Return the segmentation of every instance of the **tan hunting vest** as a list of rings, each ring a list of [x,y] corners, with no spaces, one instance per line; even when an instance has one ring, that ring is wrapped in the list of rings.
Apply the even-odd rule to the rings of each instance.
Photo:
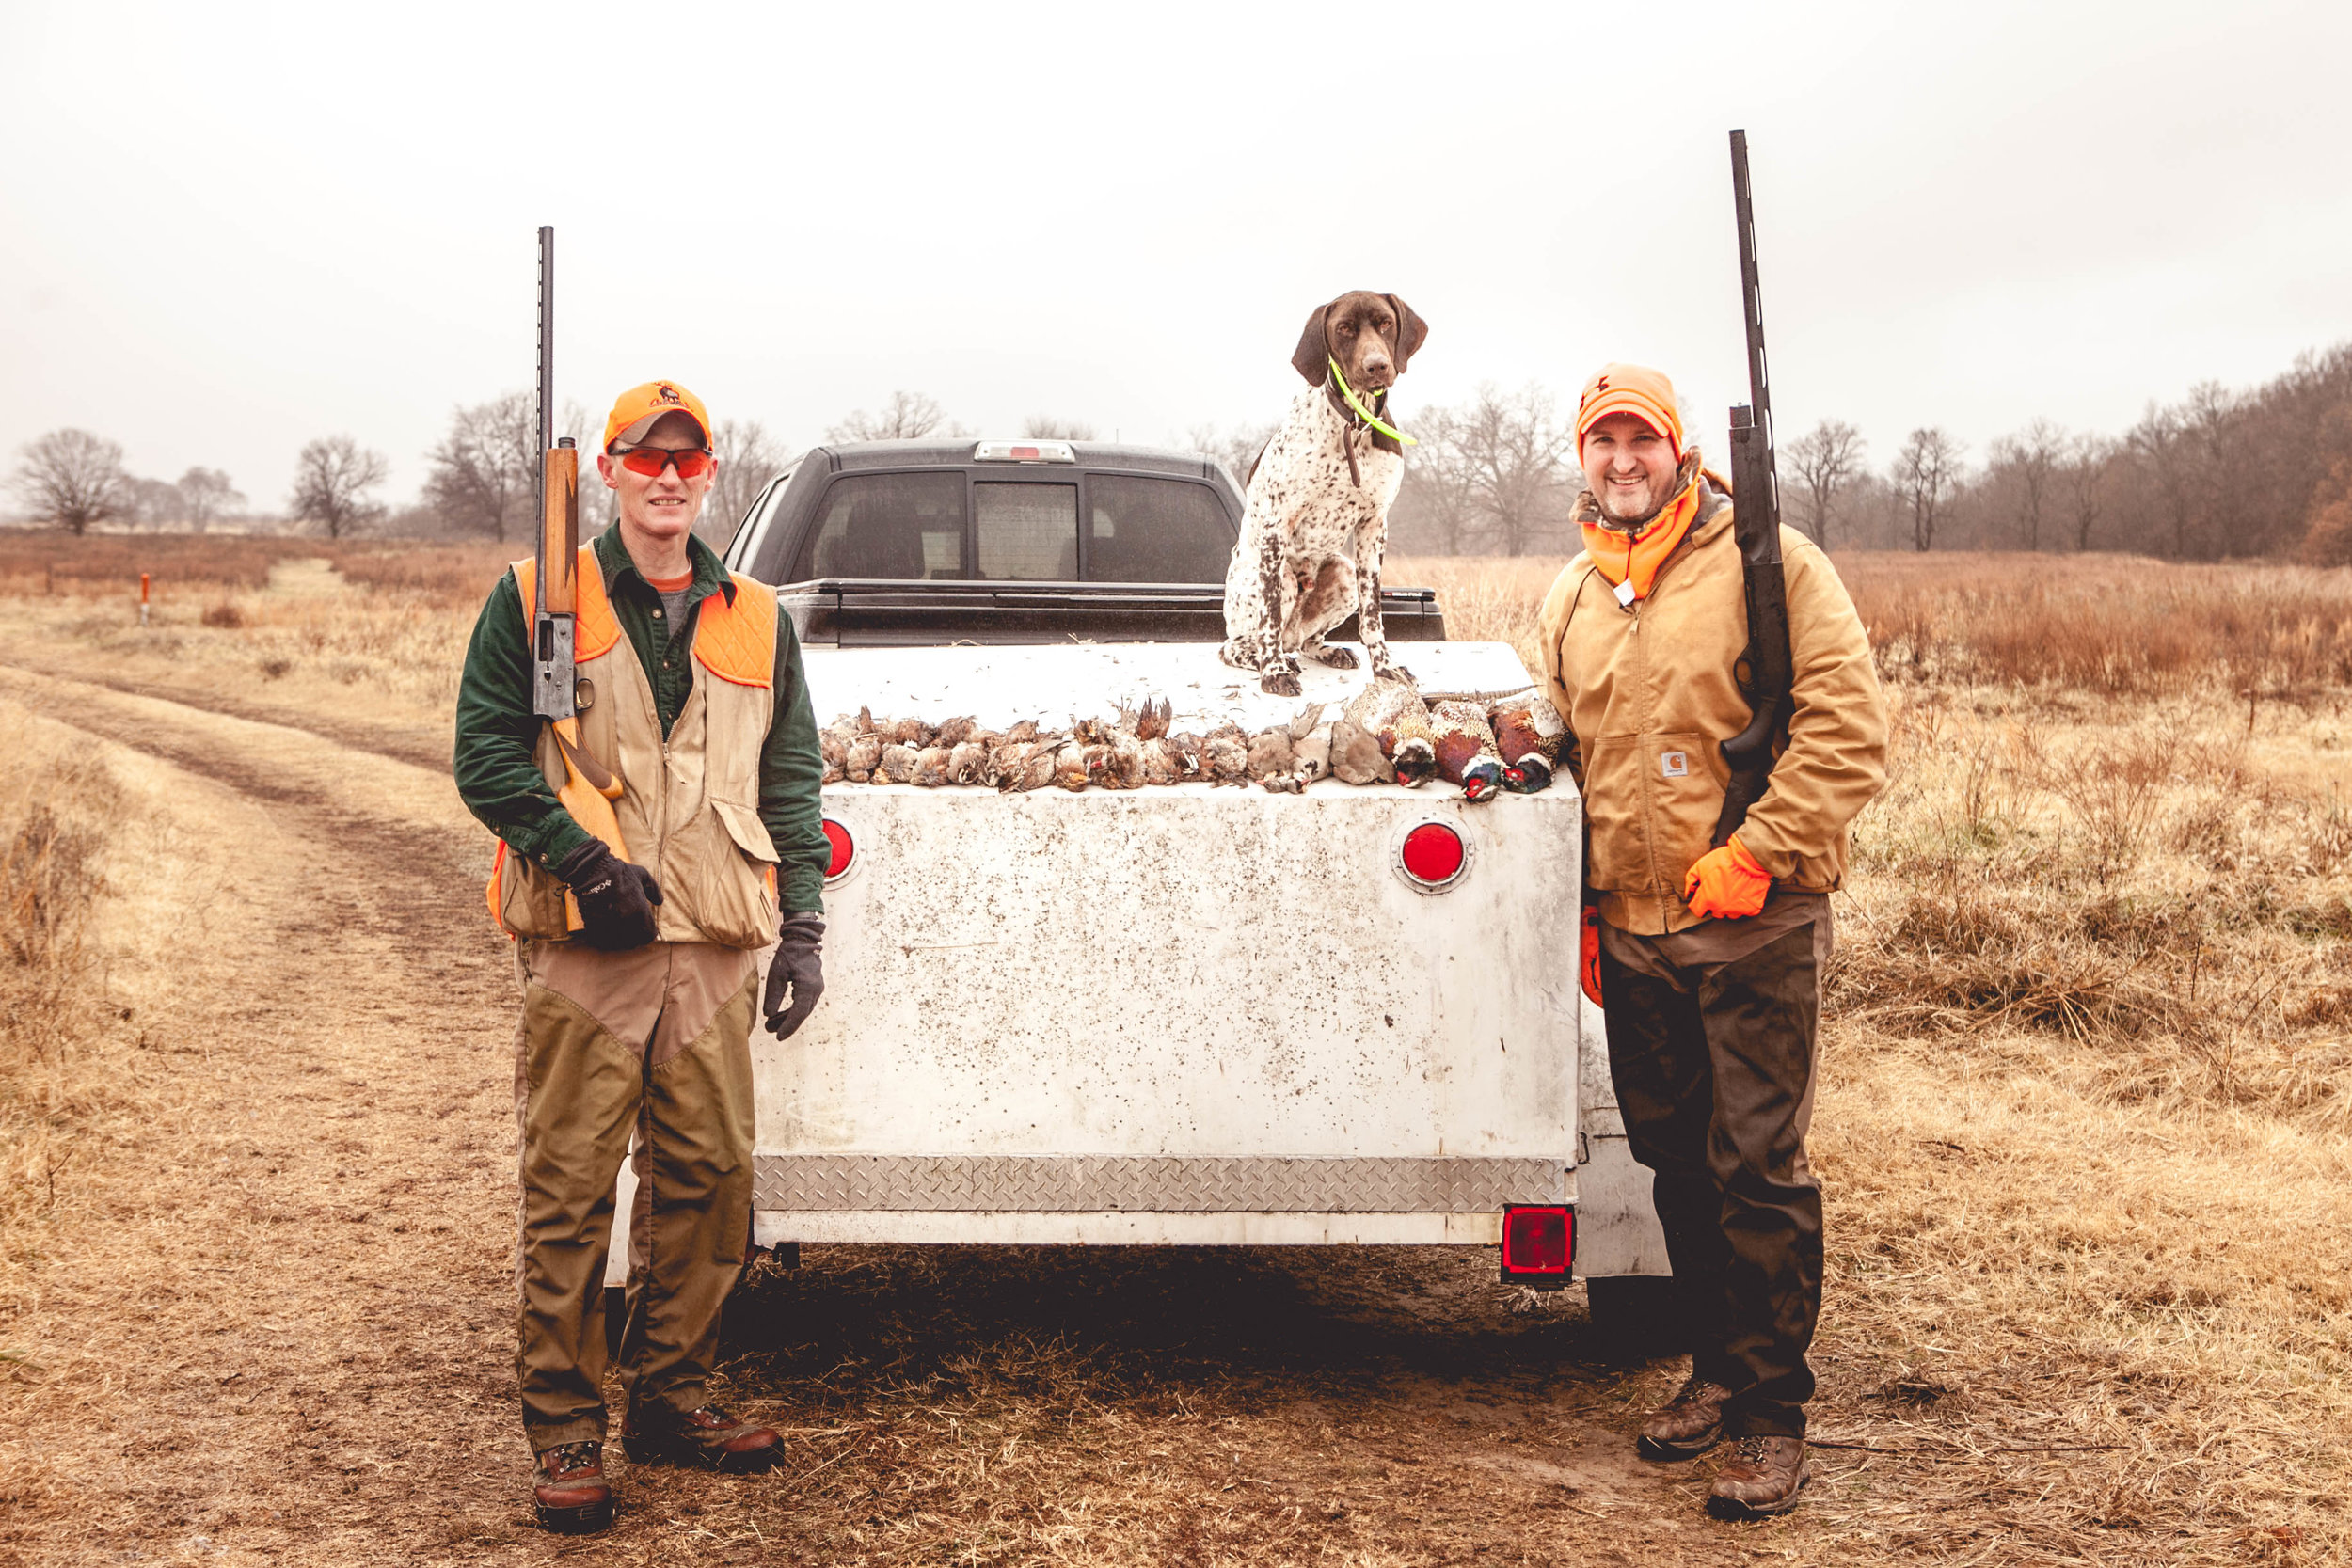
[[[664,742],[652,688],[611,606],[592,546],[580,547],[574,658],[579,677],[580,748],[623,782],[624,793],[613,804],[629,860],[652,869],[664,897],[655,909],[657,939],[758,949],[775,941],[778,926],[775,847],[757,813],[759,762],[771,720],[779,609],[771,589],[738,575],[732,604],[723,593],[704,599],[697,615],[691,652],[702,671]],[[512,937],[561,939],[567,935],[563,883],[501,841],[487,895],[493,916]],[[551,789],[562,787],[566,772],[551,731],[543,725],[536,756]],[[526,627],[535,615],[534,562],[527,559],[514,563]]]

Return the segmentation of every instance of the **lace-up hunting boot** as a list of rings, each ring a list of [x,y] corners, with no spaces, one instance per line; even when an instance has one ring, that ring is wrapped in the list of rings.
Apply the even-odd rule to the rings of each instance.
[[[1804,1440],[1784,1435],[1751,1435],[1739,1438],[1712,1485],[1707,1506],[1709,1514],[1731,1521],[1783,1514],[1795,1507],[1811,1473]]]
[[[769,1470],[781,1458],[780,1436],[771,1426],[739,1420],[717,1406],[704,1406],[683,1417],[667,1412],[632,1412],[623,1429],[623,1447],[632,1463],[693,1465],[734,1475]]]
[[[1705,1452],[1720,1441],[1723,1432],[1722,1406],[1732,1391],[1693,1372],[1671,1400],[1648,1414],[1637,1437],[1637,1451],[1645,1458],[1664,1462],[1689,1460]]]
[[[533,1493],[538,1525],[547,1530],[568,1534],[589,1533],[608,1528],[613,1517],[612,1497],[602,1468],[600,1442],[581,1441],[550,1448],[536,1456]]]

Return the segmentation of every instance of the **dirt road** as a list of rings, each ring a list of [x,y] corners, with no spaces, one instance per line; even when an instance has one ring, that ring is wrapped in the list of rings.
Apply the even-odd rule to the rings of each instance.
[[[730,1308],[723,1398],[788,1430],[790,1462],[753,1481],[616,1466],[623,1510],[609,1536],[567,1544],[530,1527],[512,1370],[511,968],[480,902],[485,841],[456,801],[429,737],[270,721],[194,687],[130,689],[4,665],[0,697],[91,737],[146,816],[114,869],[122,901],[108,987],[138,1014],[156,1111],[68,1184],[58,1227],[7,1331],[21,1353],[0,1444],[0,1560],[31,1562],[1019,1561],[1133,1562],[1737,1561],[1798,1546],[1804,1523],[1734,1528],[1700,1518],[1701,1474],[1630,1459],[1630,1414],[1672,1374],[1613,1356],[1568,1297],[1534,1309],[1493,1281],[1489,1254],[809,1248],[797,1271],[765,1265]]]

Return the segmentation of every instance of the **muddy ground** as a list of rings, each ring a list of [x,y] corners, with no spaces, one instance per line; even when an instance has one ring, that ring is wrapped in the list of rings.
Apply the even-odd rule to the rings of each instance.
[[[2071,1355],[2010,1356],[2019,1396],[1985,1384],[1963,1428],[1937,1429],[1935,1402],[1959,1388],[1915,1367],[1943,1346],[1844,1331],[1836,1280],[1820,1355],[1823,1433],[1863,1446],[1821,1450],[1808,1507],[1784,1522],[1725,1526],[1700,1513],[1711,1463],[1654,1466],[1632,1457],[1632,1428],[1681,1370],[1595,1328],[1579,1289],[1539,1301],[1497,1283],[1490,1251],[805,1249],[794,1269],[766,1258],[730,1306],[720,1398],[787,1431],[788,1463],[752,1480],[614,1465],[621,1514],[601,1539],[560,1541],[532,1527],[512,1367],[512,966],[480,897],[487,842],[450,789],[440,731],[254,707],[191,680],[148,684],[17,645],[0,660],[0,697],[106,756],[142,818],[115,861],[119,911],[106,986],[140,1041],[130,1069],[147,1106],[103,1154],[65,1172],[52,1233],[0,1321],[8,1430],[0,1438],[0,1562],[1602,1563],[1775,1560],[2168,1561],[2185,1538],[2175,1515],[2126,1510],[2103,1457],[2129,1430],[2102,1415],[2056,1427],[2057,1390],[2089,1375]],[[2204,1550],[2243,1539],[2235,1523],[2199,1537]]]

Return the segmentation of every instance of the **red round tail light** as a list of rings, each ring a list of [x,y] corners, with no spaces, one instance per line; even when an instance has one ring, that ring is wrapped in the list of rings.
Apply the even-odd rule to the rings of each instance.
[[[829,884],[836,882],[848,874],[854,861],[856,852],[853,838],[846,827],[830,817],[822,820],[822,828],[830,846],[830,856],[824,880]]]
[[[1458,832],[1444,822],[1423,822],[1409,831],[1399,848],[1399,863],[1406,876],[1423,890],[1432,891],[1448,886],[1461,876],[1468,863],[1468,848]]]

